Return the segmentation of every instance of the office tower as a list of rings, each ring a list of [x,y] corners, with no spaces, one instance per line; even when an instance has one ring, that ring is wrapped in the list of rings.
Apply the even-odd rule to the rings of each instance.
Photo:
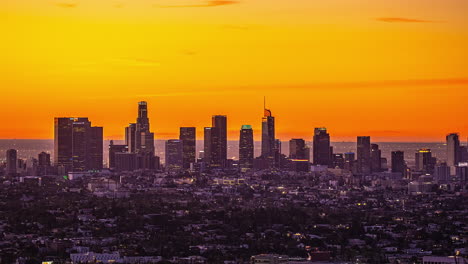
[[[136,124],[134,123],[130,123],[128,127],[125,128],[125,143],[128,147],[128,152],[133,153],[137,152],[136,151]]]
[[[322,127],[323,128],[315,128],[314,130],[313,143],[313,164],[316,165],[322,165],[331,166],[331,154],[330,137],[328,133],[327,134],[327,129]]]
[[[209,166],[213,168],[217,168],[221,167],[220,160],[219,134],[219,128],[215,127],[205,127],[204,130],[204,160]]]
[[[143,101],[138,103],[138,115],[136,124],[135,139],[135,152],[140,153],[150,153],[154,154],[154,133],[150,132],[150,125],[149,121],[148,114],[147,102]]]
[[[92,127],[88,118],[72,118],[67,117],[63,118],[55,118],[54,151],[55,149],[55,165],[63,167],[65,171],[81,171],[98,170],[102,169],[103,159],[103,131],[102,127]]]
[[[305,140],[303,139],[291,139],[289,142],[289,157],[290,159],[294,159],[307,160],[307,159],[309,155],[307,154],[308,148],[306,147]]]
[[[368,136],[358,136],[357,139],[357,171],[358,173],[367,174],[371,172],[371,148],[370,137]]]
[[[332,164],[334,164],[330,167],[334,168],[338,168],[343,169],[345,168],[345,159],[343,155],[344,154],[337,153],[332,155]]]
[[[381,169],[382,171],[386,171],[388,170],[387,159],[387,158],[382,157],[381,160]]]
[[[41,175],[46,175],[50,173],[51,171],[51,163],[50,154],[45,152],[42,152],[38,154],[38,174]]]
[[[371,171],[374,172],[380,172],[382,171],[381,160],[381,150],[380,150],[378,145],[376,144],[371,144]]]
[[[467,183],[468,185],[468,162],[460,162],[456,169],[456,177],[460,186],[462,190],[466,191],[468,188]]]
[[[355,170],[355,153],[351,152],[346,152],[348,153],[344,153],[344,160],[345,164],[344,165],[344,169],[349,170],[347,171],[354,172]]]
[[[127,150],[129,154],[136,154],[134,155],[124,155],[121,153],[115,152],[115,163],[112,162],[117,170],[127,170],[146,169],[151,170],[159,168],[159,158],[154,155],[155,151],[154,142],[154,134],[150,130],[150,122],[148,116],[148,104],[144,101],[138,102],[138,115],[135,123],[130,123],[128,127],[125,128],[125,145],[127,145]],[[120,162],[124,162],[126,164],[117,164]],[[121,148],[116,146],[117,149]]]
[[[249,125],[243,125],[241,128],[240,132],[239,149],[239,166],[241,170],[245,170],[253,168],[254,154],[254,147],[253,130],[251,126]]]
[[[264,158],[275,158],[277,150],[275,135],[275,119],[272,115],[271,111],[267,109],[264,109],[264,115],[262,119],[262,125],[261,152],[261,156]]]
[[[450,182],[450,167],[446,165],[448,164],[444,162],[435,167],[434,176],[435,180],[439,183],[446,183]]]
[[[402,151],[392,151],[391,154],[391,160],[392,172],[396,173],[400,173],[403,175],[405,174],[406,168],[406,164],[404,158],[404,152]]]
[[[227,156],[227,117],[223,115],[215,115],[213,116],[212,117],[212,127],[217,128],[218,132],[218,141],[219,139],[217,153],[219,153],[218,160],[215,164],[219,164],[222,168],[226,166]]]
[[[133,171],[139,169],[139,167],[136,153],[124,152],[115,152],[114,155],[113,169],[117,171]]]
[[[460,162],[468,162],[468,146],[460,146],[459,150],[460,154]]]
[[[432,155],[431,150],[426,148],[423,148],[418,150],[415,154],[415,170],[431,174],[434,172],[434,168],[436,161],[436,160]]]
[[[14,149],[10,149],[6,151],[6,171],[7,175],[15,175],[17,172],[18,164],[17,151]]]
[[[183,148],[183,167],[184,169],[188,169],[190,168],[190,164],[195,162],[196,160],[196,128],[194,127],[181,127],[180,129],[180,133],[179,138],[182,142]]]
[[[115,157],[117,153],[125,153],[129,152],[128,150],[128,146],[126,145],[118,145],[114,144],[113,140],[110,141],[109,150],[109,162],[108,166],[110,169],[114,169],[116,166],[116,162]]]
[[[166,171],[177,171],[182,169],[183,167],[183,144],[181,140],[177,139],[171,139],[166,141],[165,148],[165,159]]]
[[[459,135],[456,133],[452,133],[446,136],[447,154],[447,165],[452,168],[451,169],[451,173],[454,174],[455,168],[455,167],[458,163],[460,160],[460,146]]]

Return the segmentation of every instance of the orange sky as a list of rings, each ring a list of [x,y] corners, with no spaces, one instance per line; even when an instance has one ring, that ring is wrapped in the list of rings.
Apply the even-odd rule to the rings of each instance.
[[[442,141],[448,132],[460,132],[463,139],[468,135],[468,0],[293,0],[216,0],[8,0],[0,2],[0,28],[2,33],[0,71],[2,125],[0,129],[0,138],[52,138],[54,116],[88,116],[95,125],[104,126],[105,138],[121,139],[126,124],[135,120],[138,100],[149,101],[151,123],[157,139],[177,137],[179,126],[197,126],[198,130],[210,125],[211,114],[227,114],[231,139],[236,139],[241,124],[251,124],[259,135],[264,94],[277,121],[277,134],[283,141],[295,137],[312,138],[313,127],[324,126],[328,128],[333,140],[355,140],[356,135],[370,135],[377,141]]]

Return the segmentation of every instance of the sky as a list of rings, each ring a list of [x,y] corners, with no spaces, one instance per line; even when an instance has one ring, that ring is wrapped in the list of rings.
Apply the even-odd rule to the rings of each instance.
[[[237,0],[1,0],[0,5],[0,60],[1,113],[0,138],[31,139],[53,138],[53,118],[61,116],[86,116],[97,126],[103,126],[105,139],[122,139],[125,125],[136,121],[137,101],[148,101],[151,125],[157,139],[177,138],[179,126],[196,126],[200,138],[204,127],[211,126],[211,116],[217,114],[228,115],[229,139],[238,139],[240,126],[247,123],[253,126],[256,139],[260,138],[263,96],[276,119],[277,137],[283,140],[294,138],[311,139],[314,127],[327,127],[333,141],[354,141],[357,136],[369,135],[376,141],[443,141],[447,133],[460,132],[462,139],[468,136],[468,0]]]

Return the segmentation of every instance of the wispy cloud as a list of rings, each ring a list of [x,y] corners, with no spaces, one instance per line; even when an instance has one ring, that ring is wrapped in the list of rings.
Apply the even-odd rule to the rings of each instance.
[[[167,8],[185,8],[204,7],[215,7],[219,6],[230,5],[239,3],[239,1],[227,0],[209,0],[211,1],[206,1],[199,4],[181,5],[159,5],[156,7]]]
[[[411,18],[397,17],[379,17],[381,18],[376,18],[377,21],[395,23],[437,23],[442,21],[429,20],[415,19]]]
[[[62,8],[74,8],[78,6],[79,5],[75,2],[56,2],[55,5]]]

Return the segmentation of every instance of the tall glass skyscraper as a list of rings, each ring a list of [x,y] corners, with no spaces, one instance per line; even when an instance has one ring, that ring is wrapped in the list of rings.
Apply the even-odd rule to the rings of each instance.
[[[243,125],[241,128],[240,132],[239,149],[239,167],[243,170],[253,168],[254,152],[254,146],[253,131],[251,126],[249,125]]]

